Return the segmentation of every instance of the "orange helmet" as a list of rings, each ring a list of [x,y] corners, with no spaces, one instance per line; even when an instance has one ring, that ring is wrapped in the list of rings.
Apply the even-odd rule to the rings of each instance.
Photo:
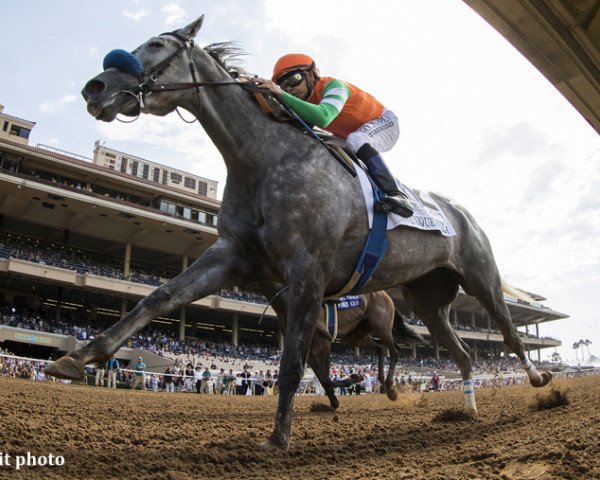
[[[288,54],[281,57],[275,64],[273,71],[272,81],[276,82],[283,75],[290,72],[302,70],[307,70],[315,68],[315,62],[310,56],[303,54]]]

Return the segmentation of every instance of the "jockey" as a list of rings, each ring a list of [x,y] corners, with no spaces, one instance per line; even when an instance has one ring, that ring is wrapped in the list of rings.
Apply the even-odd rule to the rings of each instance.
[[[386,196],[382,200],[376,207],[406,217],[412,216],[413,212],[411,205],[405,194],[400,191],[395,180],[378,151],[389,151],[395,144],[399,136],[398,120],[395,114],[386,108],[373,96],[351,84],[331,77],[321,77],[312,58],[303,54],[287,54],[280,58],[274,66],[272,80],[256,78],[252,79],[258,86],[268,89],[284,104],[292,109],[305,121],[310,124],[326,130],[345,141],[345,146],[349,147],[366,165],[371,176]]]

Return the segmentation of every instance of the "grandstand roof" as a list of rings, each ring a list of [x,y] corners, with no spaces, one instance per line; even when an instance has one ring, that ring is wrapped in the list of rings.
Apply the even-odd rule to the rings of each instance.
[[[598,0],[463,0],[469,5],[520,51],[572,104],[596,131],[600,133],[600,10]]]
[[[533,305],[521,300],[514,299],[504,296],[513,321],[519,326],[534,324],[568,318],[568,315],[540,305]],[[467,312],[483,313],[484,311],[482,307],[477,300],[461,291],[458,297],[454,302],[453,307],[459,310]]]

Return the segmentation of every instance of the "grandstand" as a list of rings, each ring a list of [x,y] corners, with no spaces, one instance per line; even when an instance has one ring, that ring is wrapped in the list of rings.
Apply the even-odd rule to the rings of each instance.
[[[217,199],[217,182],[96,144],[92,159],[42,145],[29,146],[29,135],[36,123],[5,114],[0,105],[0,237],[0,303],[7,312],[43,312],[47,321],[72,323],[80,320],[92,331],[99,331],[116,321],[152,290],[184,269],[216,241],[220,203]],[[250,285],[239,285],[226,292],[201,299],[168,316],[155,319],[151,327],[180,340],[261,346],[270,351],[282,347],[282,338],[273,312]],[[476,358],[496,358],[505,353],[501,335],[476,301],[461,291],[451,311],[452,322],[458,333],[471,347]],[[527,349],[540,355],[540,349],[560,346],[560,339],[540,338],[538,324],[568,317],[543,305],[544,297],[530,293],[531,302],[507,296],[507,303]],[[0,347],[45,358],[74,350],[84,341],[68,333],[38,333],[28,328],[0,326]],[[404,346],[403,356],[414,358],[445,358],[444,349],[432,341],[432,345]],[[135,359],[140,351],[125,346],[117,356],[126,360]],[[406,311],[409,323],[427,338],[428,330]],[[396,291],[391,294],[402,309],[401,295]],[[333,351],[344,352],[346,347],[336,343]],[[157,357],[156,364],[164,365],[164,358]]]

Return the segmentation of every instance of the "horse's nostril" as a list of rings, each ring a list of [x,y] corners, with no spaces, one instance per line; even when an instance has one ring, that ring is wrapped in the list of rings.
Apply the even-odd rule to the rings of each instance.
[[[105,85],[102,81],[98,80],[91,80],[86,84],[83,91],[89,95],[96,95],[100,93],[105,89]]]

